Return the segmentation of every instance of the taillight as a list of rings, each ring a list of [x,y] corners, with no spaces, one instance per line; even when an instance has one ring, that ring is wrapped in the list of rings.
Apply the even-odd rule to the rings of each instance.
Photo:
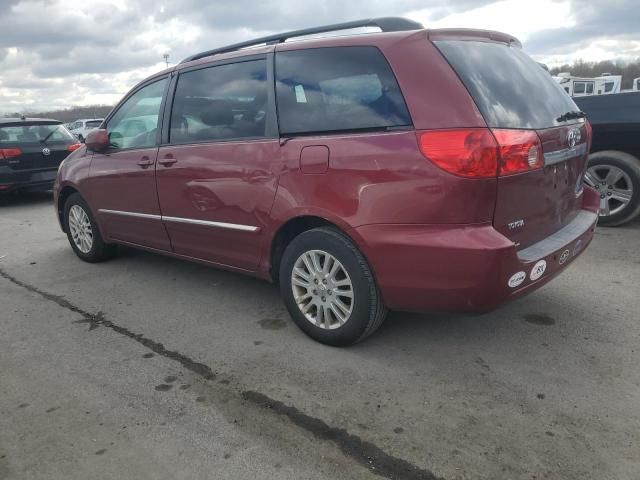
[[[494,138],[488,129],[476,128],[474,129],[439,130],[426,131],[419,133],[419,146],[424,156],[444,170],[456,175],[469,178],[479,178],[496,177],[498,162],[498,147]]]
[[[503,176],[532,170],[542,168],[544,164],[542,146],[539,138],[535,131],[521,130],[494,129],[492,132],[498,142],[500,159],[499,164],[499,176]]]
[[[82,144],[80,143],[75,143],[77,144],[72,144],[67,147],[67,151],[72,152],[76,150],[82,146]]]
[[[0,158],[2,158],[6,159],[18,156],[22,154],[22,153],[21,149],[17,148],[8,148],[4,149],[0,149]]]

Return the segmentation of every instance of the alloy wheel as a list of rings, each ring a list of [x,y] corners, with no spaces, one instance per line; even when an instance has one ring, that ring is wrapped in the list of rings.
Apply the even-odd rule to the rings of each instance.
[[[76,246],[81,252],[86,254],[90,252],[93,245],[93,233],[90,220],[84,209],[78,205],[73,205],[69,211],[68,223],[73,241]]]
[[[320,250],[311,250],[303,253],[295,262],[291,276],[291,284],[295,301],[301,312],[309,322],[322,329],[335,329],[344,325],[349,319],[352,313],[354,305],[354,291],[352,281],[347,271],[339,260],[327,252]]]
[[[586,184],[596,189],[600,195],[600,216],[608,216],[616,214],[625,209],[630,202],[633,196],[633,185],[630,176],[618,167],[611,165],[596,165],[588,168],[584,178]]]

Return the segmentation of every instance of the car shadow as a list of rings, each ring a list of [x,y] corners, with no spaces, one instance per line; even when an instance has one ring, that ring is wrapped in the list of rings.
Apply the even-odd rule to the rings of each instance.
[[[379,357],[381,351],[385,351],[385,356],[402,356],[410,353],[424,358],[452,347],[455,351],[464,346],[471,352],[478,352],[490,347],[497,337],[502,337],[505,331],[512,330],[508,337],[524,334],[532,325],[524,320],[527,315],[543,318],[546,311],[553,311],[553,305],[535,305],[528,297],[508,304],[493,312],[485,314],[433,313],[420,314],[391,311],[380,329],[365,341],[345,349],[358,357],[374,359]],[[197,292],[200,285],[218,284],[218,294],[223,294],[229,302],[246,305],[248,295],[272,316],[291,326],[295,327],[282,302],[278,286],[256,278],[187,261],[121,246],[115,261],[126,263],[127,267],[142,273],[149,283],[154,283],[156,278],[174,278],[184,291]],[[296,327],[286,332],[277,332],[285,336],[282,340],[283,349],[292,342],[305,344],[305,348],[322,351],[327,348],[308,338]],[[247,316],[239,321],[245,322],[248,333],[260,314],[249,307]],[[215,303],[208,294],[201,303],[211,303],[211,308],[215,310]],[[538,326],[542,330],[550,327]]]
[[[35,205],[45,203],[51,203],[53,200],[52,191],[22,191],[18,192],[11,192],[7,194],[0,194],[0,208],[16,206],[31,205]]]

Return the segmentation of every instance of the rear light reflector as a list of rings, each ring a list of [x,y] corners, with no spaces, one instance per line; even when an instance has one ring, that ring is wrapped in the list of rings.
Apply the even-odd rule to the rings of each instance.
[[[544,166],[544,162],[541,142],[535,131],[519,130],[493,129],[493,133],[498,143],[500,160],[499,165],[499,176],[509,175],[524,172],[541,168]]]
[[[0,149],[0,159],[4,158],[5,159],[6,159],[18,156],[22,154],[22,153],[21,149],[17,148],[7,148],[5,149]]]
[[[418,132],[419,146],[424,156],[442,169],[455,175],[470,178],[483,178],[496,177],[498,164],[498,146],[490,131],[482,128],[475,128],[471,129],[437,130]]]
[[[75,143],[77,144],[72,144],[67,147],[67,151],[72,152],[76,150],[82,146],[82,144],[80,143]]]

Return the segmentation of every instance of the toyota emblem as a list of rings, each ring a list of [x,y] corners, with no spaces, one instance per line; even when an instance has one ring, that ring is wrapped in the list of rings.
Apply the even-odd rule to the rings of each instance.
[[[42,154],[45,156],[49,156],[51,152],[50,149],[45,147],[45,148],[42,149]]]
[[[576,128],[572,128],[568,133],[567,139],[568,141],[569,148],[573,149],[576,145],[580,143],[581,137],[580,129]]]

